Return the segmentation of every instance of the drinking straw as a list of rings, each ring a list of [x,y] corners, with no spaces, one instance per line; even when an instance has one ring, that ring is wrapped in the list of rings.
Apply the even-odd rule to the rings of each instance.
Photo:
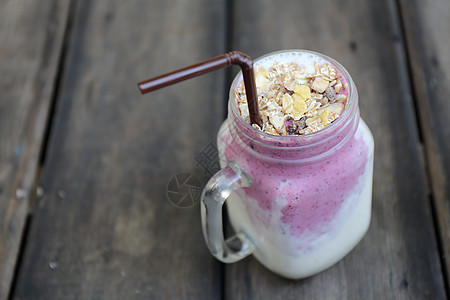
[[[187,67],[137,83],[142,94],[144,94],[157,89],[171,85],[175,83],[223,68],[233,65],[239,65],[241,68],[247,97],[247,101],[251,124],[256,124],[262,128],[262,120],[259,111],[258,103],[257,99],[255,79],[253,67],[253,60],[248,56],[238,51],[234,51],[209,59]]]

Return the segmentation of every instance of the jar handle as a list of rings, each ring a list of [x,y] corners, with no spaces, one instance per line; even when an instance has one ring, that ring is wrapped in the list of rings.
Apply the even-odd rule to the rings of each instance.
[[[232,192],[240,188],[249,186],[251,182],[247,175],[241,170],[235,161],[230,161],[229,165],[215,174],[208,182],[202,192],[201,197],[201,214],[203,234],[207,245],[211,253],[219,260],[225,263],[231,263],[239,261],[249,255],[254,251],[255,247],[249,239],[243,232],[239,232],[225,241],[223,232],[222,211],[222,207],[225,201]]]

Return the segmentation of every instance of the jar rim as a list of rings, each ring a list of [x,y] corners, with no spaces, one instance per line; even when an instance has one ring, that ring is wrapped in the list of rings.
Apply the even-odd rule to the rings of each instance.
[[[272,52],[264,55],[254,60],[255,66],[260,61],[268,57],[281,54],[298,53],[304,53],[311,54],[323,59],[337,69],[339,73],[343,76],[348,86],[348,95],[346,104],[344,110],[336,120],[324,128],[315,132],[303,135],[292,135],[282,136],[274,135],[264,132],[253,127],[245,120],[242,117],[238,111],[234,99],[235,99],[234,90],[237,85],[242,79],[242,72],[238,73],[232,82],[229,93],[229,107],[235,119],[239,122],[240,130],[242,132],[250,138],[254,139],[258,136],[258,142],[277,143],[280,147],[293,148],[297,147],[290,144],[307,144],[320,142],[324,141],[333,136],[336,130],[344,125],[356,113],[358,102],[358,96],[356,88],[352,78],[346,69],[338,62],[332,58],[320,53],[308,50],[296,49],[290,49]],[[250,136],[243,130],[250,132],[253,136]],[[264,143],[267,147],[268,145]]]

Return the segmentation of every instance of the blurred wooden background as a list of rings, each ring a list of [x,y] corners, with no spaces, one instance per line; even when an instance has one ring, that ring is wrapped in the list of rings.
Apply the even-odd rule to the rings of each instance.
[[[450,2],[445,0],[315,1],[137,0],[124,1],[50,0],[0,0],[0,299],[446,299],[448,295],[450,262],[450,129],[448,122],[450,111]],[[372,223],[367,236],[343,261],[319,275],[300,281],[285,280],[267,271],[253,257],[232,265],[222,265],[209,254],[201,233],[199,207],[177,208],[166,199],[167,184],[174,175],[184,172],[200,174],[194,157],[214,139],[225,116],[229,84],[237,69],[219,71],[142,96],[137,91],[136,82],[233,50],[239,50],[254,58],[273,51],[292,48],[309,49],[334,57],[350,71],[359,90],[361,114],[376,138]]]

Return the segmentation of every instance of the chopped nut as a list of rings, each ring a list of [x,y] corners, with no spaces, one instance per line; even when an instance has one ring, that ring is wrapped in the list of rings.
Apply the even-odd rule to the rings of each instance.
[[[323,97],[323,94],[316,93],[312,93],[311,99],[316,101],[320,101]]]
[[[284,87],[289,91],[293,91],[296,86],[298,85],[297,82],[293,76],[286,76],[284,83]]]
[[[343,103],[339,102],[337,102],[328,106],[327,108],[329,111],[329,115],[334,114],[338,116],[341,114],[344,109],[344,107]]]
[[[330,88],[334,86],[337,82],[337,80],[334,80],[330,82],[328,87]]]
[[[261,114],[267,116],[278,114],[282,109],[275,101],[269,101],[268,100],[267,105],[264,110],[261,110]]]
[[[329,101],[330,100],[326,97],[324,97],[319,101],[322,106],[326,105]]]
[[[296,73],[294,76],[298,84],[303,85],[307,84],[309,80],[304,74],[302,74]]]
[[[283,98],[286,94],[290,95],[288,94],[290,93],[284,90],[282,91],[280,91],[276,96],[275,100],[278,105],[282,106]]]
[[[279,114],[275,115],[269,116],[269,120],[270,122],[275,128],[278,132],[281,132],[282,128],[284,124],[285,119],[286,121],[286,116],[282,114]]]
[[[340,93],[342,89],[342,87],[343,87],[341,82],[337,83],[334,87],[334,89],[336,93]]]
[[[344,94],[338,94],[337,96],[336,94],[335,100],[341,102],[345,101],[347,98],[348,97]]]
[[[267,72],[259,72],[255,77],[255,81],[257,89],[264,90],[266,90],[269,86],[271,83],[271,81],[266,78],[267,74]]]
[[[245,119],[249,117],[249,114],[248,107],[247,103],[242,103],[239,105],[239,109],[241,113],[241,116]]]
[[[311,126],[316,124],[320,122],[321,121],[319,116],[317,116],[310,118],[306,119],[306,124],[307,126]]]
[[[307,112],[310,113],[314,112],[321,106],[320,102],[315,101],[311,101],[309,105],[307,107]]]
[[[286,94],[283,96],[282,105],[283,109],[286,114],[292,113],[293,109],[293,101],[292,97],[288,94]]]
[[[254,123],[253,125],[252,123],[252,127],[253,127],[258,130],[261,130],[260,126]]]
[[[275,128],[272,126],[271,126],[267,128],[266,132],[274,135],[279,135]]]
[[[329,82],[326,80],[320,77],[316,77],[313,82],[311,86],[312,89],[320,93],[323,93],[326,89],[328,86]]]

